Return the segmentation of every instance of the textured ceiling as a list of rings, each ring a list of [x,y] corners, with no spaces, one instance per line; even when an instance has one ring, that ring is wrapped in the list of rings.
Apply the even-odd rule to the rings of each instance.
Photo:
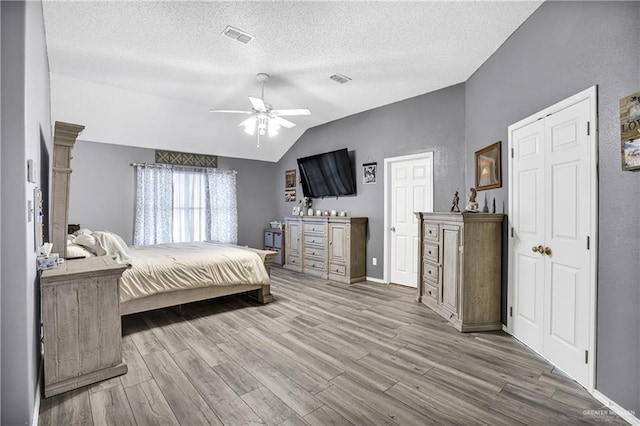
[[[178,150],[277,161],[307,128],[465,81],[539,5],[541,1],[497,2],[472,1],[398,2],[315,2],[311,1],[265,2],[138,2],[61,2],[45,1],[43,5],[51,73],[104,86],[104,90],[117,88],[177,101],[175,105],[186,102],[202,114],[190,121],[187,141],[133,139],[126,134],[92,132],[88,127],[85,134],[95,141],[150,147],[174,148]],[[253,139],[236,126],[244,117],[239,115],[208,114],[208,109],[249,109],[248,96],[260,96],[260,87],[254,76],[260,71],[271,75],[265,90],[265,100],[277,108],[310,108],[313,114],[308,117],[290,117],[298,126],[291,130],[282,130],[275,140],[266,140],[258,151]],[[52,101],[53,119],[73,120],[74,110],[64,91],[57,90],[52,79]],[[256,36],[255,40],[245,45],[220,34],[228,24]],[[343,86],[328,78],[337,72],[354,79]],[[175,115],[169,109],[157,112],[159,121],[166,123]],[[113,128],[127,129],[126,118],[118,117],[111,124]],[[73,93],[78,105],[83,105],[82,93]],[[137,126],[153,126],[153,120],[141,120]],[[96,107],[95,115],[112,115]],[[137,119],[135,111],[130,111],[129,120]],[[211,139],[211,131],[220,136]]]

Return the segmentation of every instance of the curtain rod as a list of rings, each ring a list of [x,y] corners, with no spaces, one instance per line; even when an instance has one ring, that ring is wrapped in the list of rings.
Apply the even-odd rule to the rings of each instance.
[[[209,167],[194,166],[184,165],[179,165],[156,163],[136,162],[132,162],[129,166],[141,166],[155,168],[171,168],[169,169],[178,168],[190,169],[207,170],[215,170],[221,172],[231,172],[235,174],[239,173],[235,170],[222,170],[217,168]]]

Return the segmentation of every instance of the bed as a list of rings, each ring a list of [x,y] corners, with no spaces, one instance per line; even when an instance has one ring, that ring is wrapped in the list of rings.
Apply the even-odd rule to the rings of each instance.
[[[121,277],[119,290],[120,304],[120,314],[124,315],[239,293],[245,293],[263,304],[273,300],[270,291],[270,271],[276,252],[233,245],[210,242],[192,242],[128,247],[119,235],[106,231],[93,232],[87,229],[78,229],[75,234],[67,237],[67,257],[111,256],[119,263],[130,265]]]
[[[273,300],[270,291],[270,268],[276,253],[247,247],[203,242],[199,243],[181,243],[130,247],[131,267],[123,273],[120,284],[120,314],[124,315],[244,292],[261,303],[267,303]]]

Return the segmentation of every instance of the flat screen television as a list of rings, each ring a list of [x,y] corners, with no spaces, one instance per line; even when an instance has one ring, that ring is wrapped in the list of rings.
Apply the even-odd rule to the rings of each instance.
[[[297,159],[298,166],[300,173],[302,187],[304,196],[312,198],[319,198],[333,196],[356,195],[356,187],[352,165],[349,156],[347,148]]]

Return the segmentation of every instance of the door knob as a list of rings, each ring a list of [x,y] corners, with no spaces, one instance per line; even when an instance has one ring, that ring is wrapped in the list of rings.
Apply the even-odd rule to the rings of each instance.
[[[548,255],[549,257],[552,253],[552,252],[550,248],[549,247],[545,247],[544,250],[544,254]]]
[[[537,252],[541,254],[545,253],[544,252],[544,247],[540,245],[538,246],[533,246],[532,249],[533,252]]]
[[[396,230],[396,228],[395,227],[391,227],[390,230],[390,231],[395,232]]]

